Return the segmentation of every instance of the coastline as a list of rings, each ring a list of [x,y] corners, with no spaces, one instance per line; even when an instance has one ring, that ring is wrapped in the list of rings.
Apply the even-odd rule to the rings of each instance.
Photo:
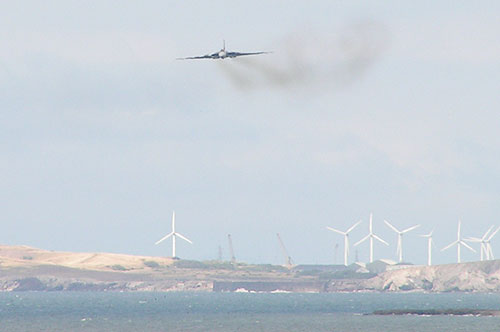
[[[208,292],[329,293],[368,292],[415,292],[434,293],[457,292],[489,292],[500,293],[500,260],[430,266],[410,266],[373,275],[342,271],[338,272],[312,271],[299,266],[293,269],[267,264],[257,265],[211,261],[207,262],[176,260],[170,258],[100,253],[80,253],[54,252],[23,246],[0,246],[0,291],[93,291],[114,292],[155,291],[160,292],[181,291]]]

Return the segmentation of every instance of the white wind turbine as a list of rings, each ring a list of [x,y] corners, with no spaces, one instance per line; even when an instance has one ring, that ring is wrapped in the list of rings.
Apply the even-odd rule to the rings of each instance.
[[[386,245],[390,245],[388,243],[373,233],[372,224],[372,213],[370,213],[369,224],[369,231],[368,235],[353,245],[356,246],[360,244],[368,239],[370,239],[370,263],[374,262],[373,261],[373,240],[375,239]]]
[[[428,239],[428,266],[431,266],[432,264],[432,242],[433,244],[432,237],[434,229],[428,234],[419,236],[424,237]]]
[[[462,245],[470,250],[474,252],[476,252],[473,248],[468,245],[461,237],[460,234],[461,226],[461,222],[459,219],[458,225],[457,240],[451,243],[445,247],[440,250],[442,251],[446,250],[455,245],[457,245],[457,263],[461,263],[461,245]]]
[[[404,230],[400,231],[386,220],[384,220],[385,224],[397,233],[398,237],[397,244],[397,253],[399,257],[399,263],[401,263],[403,259],[402,244],[402,238],[403,234],[404,234],[419,227],[421,225],[415,225]]]
[[[489,253],[487,247],[487,242],[488,236],[490,232],[493,228],[495,226],[491,226],[481,238],[473,237],[466,238],[465,241],[470,242],[480,243],[480,261],[484,261],[484,256],[486,256],[486,259],[489,260]]]
[[[500,227],[497,228],[493,233],[489,234],[491,230],[492,230],[494,226],[491,226],[483,236],[484,237],[480,238],[470,237],[464,241],[481,243],[481,253],[480,260],[482,261],[484,260],[484,254],[486,257],[486,260],[494,259],[494,257],[490,241],[492,240],[492,239],[497,233],[500,229]]]
[[[178,234],[175,230],[175,211],[173,211],[172,220],[172,229],[171,233],[168,234],[159,240],[155,243],[157,245],[170,237],[172,237],[172,257],[176,259],[176,237],[178,237],[192,244],[192,241],[188,239],[179,233]]]
[[[488,260],[493,259],[494,259],[494,255],[492,249],[491,244],[490,242],[495,235],[500,231],[500,225],[488,238],[486,242],[486,249]]]
[[[344,232],[340,231],[328,226],[326,228],[331,231],[335,232],[339,234],[344,235],[344,265],[347,266],[348,264],[349,244],[349,233],[362,222],[360,220],[349,228],[348,230]]]

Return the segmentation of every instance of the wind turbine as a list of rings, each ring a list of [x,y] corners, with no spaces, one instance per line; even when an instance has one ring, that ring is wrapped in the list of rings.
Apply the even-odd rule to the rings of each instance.
[[[349,228],[347,231],[343,232],[328,226],[326,228],[331,231],[335,232],[339,234],[344,235],[344,265],[347,266],[348,264],[349,244],[349,233],[362,222],[360,220]]]
[[[384,245],[389,245],[388,243],[373,233],[372,226],[372,213],[370,213],[369,226],[369,234],[362,239],[353,245],[356,246],[365,241],[368,239],[370,239],[370,263],[374,262],[373,261],[373,239],[375,239],[382,243],[386,244]]]
[[[461,237],[460,234],[461,226],[461,222],[459,219],[458,225],[457,240],[451,243],[445,247],[440,250],[442,251],[446,250],[455,245],[457,245],[457,263],[461,263],[461,245],[462,245],[470,250],[474,252],[476,252],[473,248],[468,245]]]
[[[494,259],[494,255],[492,249],[491,244],[490,242],[495,235],[500,231],[500,225],[489,237],[486,242],[487,251],[486,249],[488,260],[490,259]]]
[[[488,235],[493,228],[495,226],[491,226],[481,238],[473,237],[466,238],[465,241],[470,242],[480,243],[480,261],[484,261],[484,256],[486,256],[486,259],[489,260],[489,253],[486,245],[487,241]]]
[[[188,239],[181,234],[176,232],[175,229],[175,211],[173,211],[172,220],[172,232],[168,234],[156,242],[155,245],[157,245],[170,237],[172,237],[172,258],[176,258],[176,237],[178,237],[192,244],[192,241]]]
[[[490,241],[497,233],[500,229],[500,227],[497,228],[493,233],[489,234],[491,230],[492,230],[494,226],[491,226],[483,236],[484,237],[480,238],[470,237],[464,241],[481,243],[481,254],[480,258],[482,262],[485,254],[487,260],[494,259],[494,257]]]
[[[404,234],[419,227],[421,225],[415,225],[404,230],[400,231],[386,220],[384,220],[385,224],[397,233],[398,237],[397,244],[397,253],[399,257],[399,263],[401,263],[403,259],[402,246],[402,238],[403,234]]]
[[[431,266],[432,264],[432,242],[433,244],[432,237],[434,229],[428,234],[424,235],[420,235],[421,237],[428,238],[428,266]]]

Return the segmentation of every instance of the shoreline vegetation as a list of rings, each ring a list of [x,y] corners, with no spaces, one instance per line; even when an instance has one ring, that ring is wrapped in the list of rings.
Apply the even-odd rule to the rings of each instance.
[[[326,293],[333,292],[500,292],[500,260],[430,266],[404,265],[392,270],[375,273],[354,264],[348,267],[341,265],[300,265],[289,268],[280,265],[234,263],[219,261],[204,261],[182,260],[163,257],[140,256],[108,253],[78,253],[49,251],[25,246],[12,246],[0,245],[0,291],[178,291],[229,292],[264,292],[275,293],[298,292]]]

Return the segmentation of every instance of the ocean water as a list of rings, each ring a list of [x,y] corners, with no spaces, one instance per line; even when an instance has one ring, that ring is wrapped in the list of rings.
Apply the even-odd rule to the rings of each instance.
[[[213,293],[133,293],[77,292],[21,292],[17,293],[0,293],[0,331],[16,332],[43,331],[139,331],[144,332],[157,331],[327,331],[346,332],[350,331],[405,332],[415,331],[424,332],[455,331],[500,332],[500,317],[450,316],[381,316],[367,315],[375,310],[390,309],[456,309],[463,308],[500,310],[500,294],[469,294],[459,293],[437,294],[381,294],[375,293],[287,294]]]

